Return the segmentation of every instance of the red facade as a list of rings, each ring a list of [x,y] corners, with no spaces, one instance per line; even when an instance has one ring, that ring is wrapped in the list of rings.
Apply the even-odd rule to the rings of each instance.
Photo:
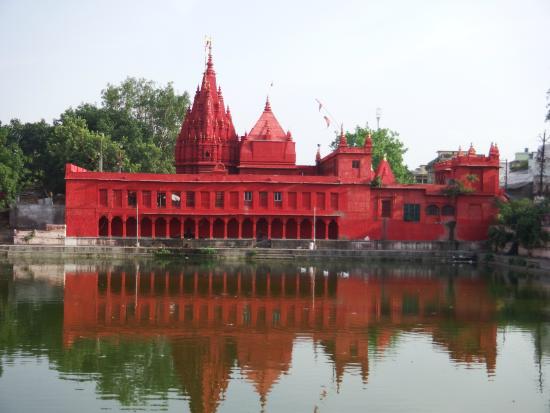
[[[175,162],[177,174],[122,173],[94,172],[69,164],[66,169],[66,213],[67,235],[71,237],[135,237],[138,229],[140,237],[165,238],[213,238],[324,239],[455,240],[473,241],[486,239],[488,226],[496,214],[494,199],[501,195],[498,184],[499,156],[497,147],[492,145],[488,156],[477,155],[472,147],[467,153],[435,165],[437,184],[405,185],[396,183],[389,163],[384,158],[374,172],[372,166],[372,140],[367,137],[364,147],[349,147],[342,132],[338,148],[323,158],[317,153],[314,165],[296,165],[295,143],[290,132],[285,132],[276,118],[268,100],[260,117],[249,133],[239,138],[217,82],[210,54],[202,81],[183,123],[175,148]],[[452,183],[459,184],[463,191],[452,193],[446,191]]]

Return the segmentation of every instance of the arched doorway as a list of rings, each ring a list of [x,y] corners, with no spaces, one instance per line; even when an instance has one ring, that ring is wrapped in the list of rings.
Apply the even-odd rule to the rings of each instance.
[[[184,238],[189,239],[194,239],[196,235],[195,232],[195,220],[190,218],[189,218],[185,220],[184,225]]]
[[[210,223],[208,219],[204,218],[199,221],[199,238],[204,239],[209,239],[210,237]]]
[[[152,223],[151,219],[146,217],[141,220],[140,231],[140,236],[143,237],[151,237],[152,235]]]
[[[251,220],[252,219],[246,218],[242,223],[242,238],[254,238],[253,229],[253,224]]]
[[[312,237],[312,225],[311,220],[307,219],[305,219],[301,222],[300,227],[300,238],[303,239],[311,239]]]
[[[283,224],[281,220],[277,218],[272,221],[271,228],[271,238],[274,239],[282,239],[283,235]]]
[[[155,237],[158,238],[166,238],[167,234],[166,233],[166,220],[163,218],[158,218],[155,222]]]
[[[180,220],[176,218],[172,218],[170,221],[169,228],[170,238],[180,238],[181,236],[181,225]]]
[[[103,216],[99,219],[98,228],[98,232],[100,237],[107,237],[108,235],[108,229],[109,223],[108,219],[104,216]]]
[[[137,225],[137,220],[133,217],[129,217],[126,221],[126,237],[136,237]]]
[[[214,221],[213,228],[213,238],[217,238],[222,239],[224,238],[224,233],[225,225],[223,220],[218,218]]]
[[[122,237],[123,233],[123,223],[121,218],[117,216],[112,219],[111,224],[111,236],[116,237]]]
[[[328,238],[331,239],[338,239],[338,224],[336,223],[337,222],[333,220],[329,223],[328,228]]]
[[[286,223],[286,234],[285,234],[287,239],[297,239],[298,233],[297,228],[297,224],[295,219],[288,219]]]
[[[324,221],[320,219],[317,219],[315,225],[315,234],[317,239],[325,239],[326,237],[326,225]]]
[[[261,218],[257,221],[256,226],[256,239],[266,239],[268,236],[268,223],[266,219],[265,218]]]
[[[239,224],[237,220],[233,218],[234,219],[229,220],[228,224],[227,225],[227,237],[230,238],[238,238],[238,230]]]

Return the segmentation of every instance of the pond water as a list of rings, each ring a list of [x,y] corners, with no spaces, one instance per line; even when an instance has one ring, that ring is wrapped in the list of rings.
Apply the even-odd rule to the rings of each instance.
[[[366,412],[548,412],[550,408],[550,324],[549,301],[550,283],[543,278],[471,266],[428,266],[419,264],[341,263],[302,265],[294,263],[170,264],[151,261],[109,262],[29,262],[0,260],[0,412],[172,411],[177,412]]]

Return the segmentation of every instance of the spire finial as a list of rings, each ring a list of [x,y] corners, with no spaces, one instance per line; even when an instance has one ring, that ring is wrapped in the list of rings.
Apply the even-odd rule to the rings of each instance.
[[[269,112],[271,111],[270,101],[269,99],[269,95],[267,95],[266,100],[264,111]]]
[[[322,146],[319,144],[317,144],[316,162],[317,163],[319,163],[321,160],[320,147]]]

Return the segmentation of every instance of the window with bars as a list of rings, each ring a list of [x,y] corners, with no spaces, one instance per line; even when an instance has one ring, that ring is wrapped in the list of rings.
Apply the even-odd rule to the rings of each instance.
[[[282,192],[274,192],[274,202],[282,202]]]
[[[261,192],[259,193],[260,203],[260,207],[263,208],[267,208],[268,200],[268,196],[267,192]]]
[[[193,191],[187,191],[186,194],[186,207],[190,208],[194,208],[195,206],[195,192]]]
[[[386,218],[391,218],[392,214],[392,204],[391,200],[387,199],[381,201],[381,217]]]
[[[108,207],[108,194],[107,189],[100,189],[99,192],[99,205],[104,207]]]
[[[151,191],[144,191],[142,192],[143,206],[149,208],[151,207]]]
[[[218,208],[223,208],[224,206],[224,192],[220,191],[216,191],[215,196],[215,207]]]
[[[415,222],[421,221],[420,220],[420,204],[404,204],[404,221]]]
[[[360,161],[358,160],[352,160],[352,168],[356,169],[360,168]]]
[[[137,205],[137,192],[135,191],[128,191],[127,194],[127,203],[129,207],[136,207]]]
[[[166,206],[166,192],[157,192],[157,208],[165,208]]]

